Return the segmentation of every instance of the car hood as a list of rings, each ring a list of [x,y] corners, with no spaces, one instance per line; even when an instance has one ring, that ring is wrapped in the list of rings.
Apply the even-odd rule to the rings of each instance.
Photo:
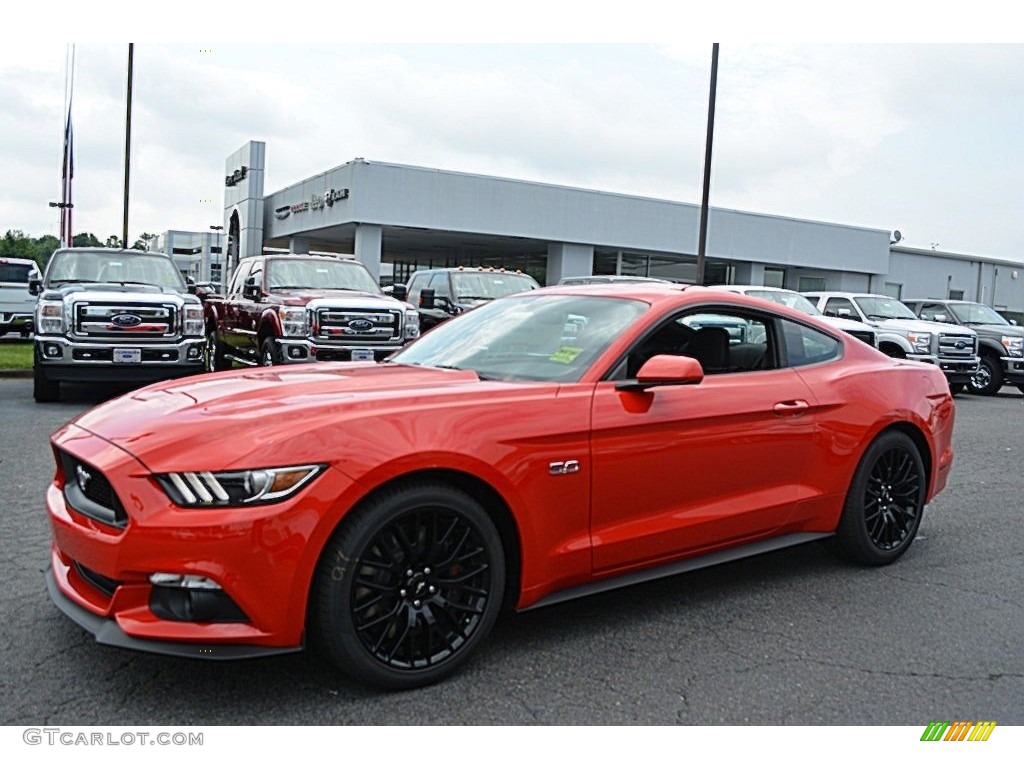
[[[365,442],[375,440],[386,419],[404,426],[410,433],[416,429],[410,418],[417,412],[451,408],[472,409],[474,402],[486,403],[491,410],[504,399],[517,399],[528,393],[537,398],[551,398],[559,385],[533,382],[482,382],[474,372],[389,364],[360,363],[350,364],[318,363],[195,376],[148,386],[96,407],[75,420],[75,425],[107,440],[135,456],[153,471],[184,471],[203,463],[213,469],[234,469],[336,461]]]
[[[873,332],[874,329],[868,324],[855,320],[849,318],[819,315],[818,319],[822,320],[844,331],[869,331]]]
[[[169,299],[177,299],[179,304],[183,301],[199,301],[189,294],[180,293],[171,289],[164,289],[159,286],[143,284],[99,283],[70,283],[59,286],[46,288],[40,298],[47,300],[60,300],[72,297],[77,298],[76,294],[89,294],[90,300],[101,301],[123,301],[130,297],[131,301],[146,301],[151,299],[155,302],[163,302]],[[191,296],[186,300],[185,295]]]
[[[1019,326],[995,324],[991,325],[976,325],[964,326],[978,332],[993,335],[1000,335],[1010,337],[1024,337],[1024,328]]]
[[[976,335],[976,332],[968,328],[959,326],[953,326],[949,324],[915,319],[901,319],[872,320],[871,324],[880,329],[898,332],[903,331],[937,334],[949,333],[958,334]]]
[[[314,289],[293,289],[273,291],[264,301],[268,303],[290,306],[304,306],[314,301],[325,305],[341,303],[357,303],[362,307],[366,307],[374,309],[396,309],[404,304],[395,299],[382,294],[365,291]]]

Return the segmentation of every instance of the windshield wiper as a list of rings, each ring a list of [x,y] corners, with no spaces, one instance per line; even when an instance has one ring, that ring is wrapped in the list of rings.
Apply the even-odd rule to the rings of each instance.
[[[473,370],[473,371],[481,381],[485,381],[492,380],[492,378],[484,375],[479,372],[473,369],[467,369],[452,365],[435,365],[431,367],[449,370],[463,371],[464,370]]]
[[[468,295],[459,295],[457,300],[481,300],[485,301],[488,300],[492,300],[496,297],[489,296]]]

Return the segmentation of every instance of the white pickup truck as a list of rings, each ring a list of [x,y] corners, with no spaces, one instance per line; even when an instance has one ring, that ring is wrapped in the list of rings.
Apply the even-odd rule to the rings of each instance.
[[[150,382],[204,372],[205,342],[202,304],[170,259],[163,253],[101,248],[58,249],[48,262],[44,276],[31,282],[30,289],[38,299],[35,316],[34,374],[34,396],[37,403],[59,400],[60,382]]]

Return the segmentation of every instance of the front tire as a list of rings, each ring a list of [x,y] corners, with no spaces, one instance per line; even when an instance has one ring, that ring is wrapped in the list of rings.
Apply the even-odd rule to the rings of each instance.
[[[60,397],[60,382],[48,379],[45,372],[37,363],[33,370],[33,395],[35,402],[40,403],[57,402]]]
[[[918,530],[923,512],[927,480],[920,452],[911,438],[902,432],[890,431],[882,434],[868,447],[854,475],[835,537],[836,551],[845,559],[861,564],[877,566],[893,563],[908,549]]]
[[[995,395],[1003,386],[1003,374],[1001,361],[993,356],[986,355],[981,357],[978,370],[972,377],[968,386],[970,393],[981,395]]]
[[[505,586],[505,558],[499,533],[483,506],[465,492],[439,483],[402,483],[374,497],[349,514],[326,546],[315,577],[310,620],[313,643],[335,666],[367,684],[388,689],[407,689],[434,683],[449,675],[467,661],[492,628],[500,610]]]
[[[216,328],[212,328],[207,331],[204,356],[205,369],[207,372],[224,371],[227,367],[222,348],[218,341]]]

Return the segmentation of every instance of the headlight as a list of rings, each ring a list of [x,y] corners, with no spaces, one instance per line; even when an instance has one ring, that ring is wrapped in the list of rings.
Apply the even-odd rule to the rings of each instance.
[[[420,331],[420,323],[418,310],[405,310],[405,330],[404,337],[407,339],[413,339],[418,338]]]
[[[237,471],[209,472],[205,471],[170,473],[156,476],[165,491],[176,505],[190,507],[231,506],[244,506],[276,503],[292,496],[324,470],[327,465],[307,465]]]
[[[57,334],[59,335],[64,333],[64,322],[63,318],[64,304],[60,301],[48,301],[40,300],[37,305],[36,312],[36,331],[40,334]]]
[[[1020,357],[1024,356],[1024,338],[1020,337],[1013,337],[1003,336],[1000,341],[1007,351],[1007,356]]]
[[[907,334],[908,340],[911,344],[915,352],[923,354],[929,353],[930,349],[931,333],[917,333],[911,332]]]
[[[282,327],[282,334],[287,337],[306,337],[309,333],[308,315],[305,307],[281,307],[278,312]]]
[[[204,335],[204,325],[203,306],[187,305],[184,308],[183,318],[184,316],[183,331],[185,336],[193,336],[200,337]]]

